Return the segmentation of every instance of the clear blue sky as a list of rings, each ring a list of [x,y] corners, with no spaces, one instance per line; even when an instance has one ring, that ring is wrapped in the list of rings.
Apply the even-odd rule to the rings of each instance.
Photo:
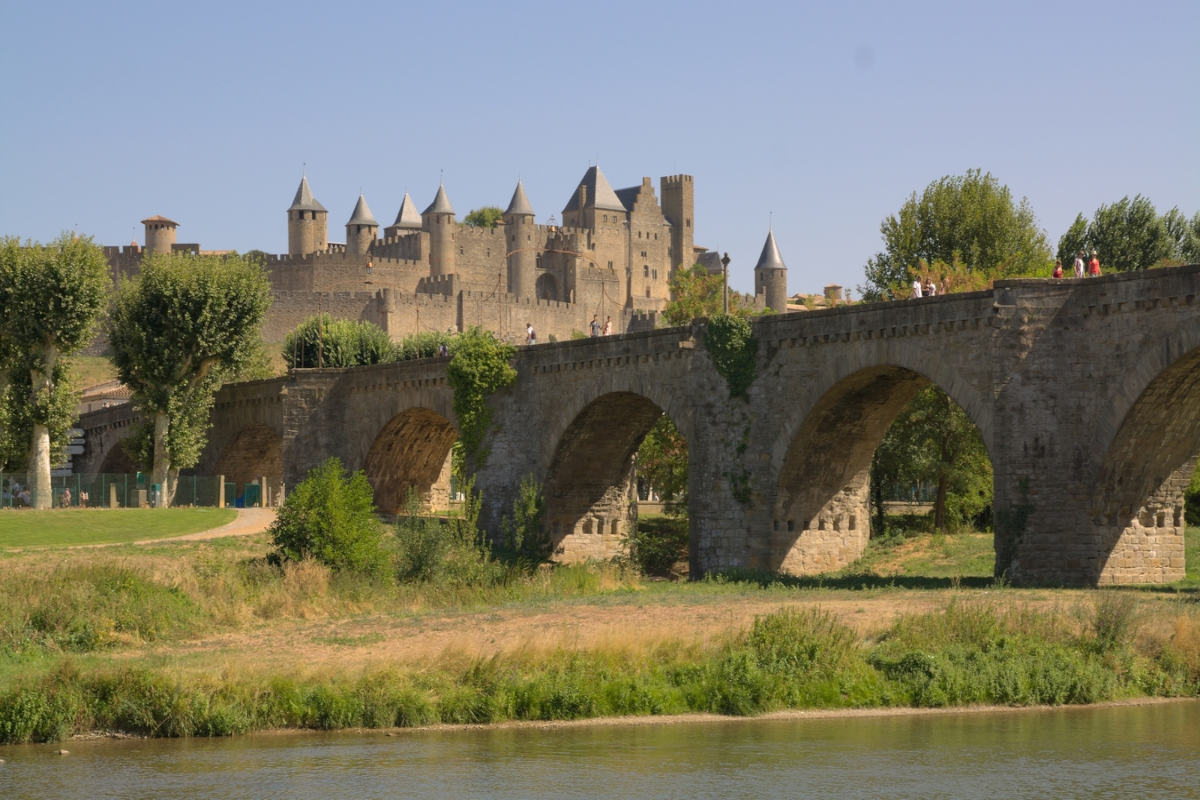
[[[1200,208],[1200,1],[1058,2],[656,2],[318,3],[5,2],[0,8],[0,71],[5,109],[0,127],[0,233],[45,241],[71,228],[109,245],[143,240],[141,219],[159,213],[180,222],[179,240],[215,249],[286,251],[286,210],[305,169],[317,199],[330,210],[330,239],[341,241],[360,189],[381,225],[391,224],[406,189],[421,210],[433,199],[441,174],[459,217],[479,205],[507,205],[519,177],[541,222],[560,213],[587,167],[597,162],[616,189],[677,172],[696,176],[696,242],[730,253],[732,285],[746,291],[771,221],[789,272],[789,291],[818,291],[828,282],[859,286],[866,260],[881,248],[879,222],[934,179],[979,167],[1029,201],[1053,245],[1075,215],[1141,193],[1162,212],[1176,205],[1190,217]]]

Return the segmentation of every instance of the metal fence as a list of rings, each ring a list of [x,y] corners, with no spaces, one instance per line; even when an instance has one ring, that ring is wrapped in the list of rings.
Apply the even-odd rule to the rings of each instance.
[[[146,473],[118,474],[101,473],[93,476],[69,475],[51,477],[53,507],[136,507],[154,504],[156,488]],[[172,506],[217,506],[220,498],[220,476],[180,475]],[[26,472],[14,473],[0,473],[0,508],[32,507]],[[236,484],[226,481],[226,506],[257,506],[262,493],[257,485],[246,486],[242,495],[235,495]]]
[[[936,484],[916,483],[918,484],[893,484],[884,486],[882,496],[884,502],[931,503],[935,501],[937,492]]]

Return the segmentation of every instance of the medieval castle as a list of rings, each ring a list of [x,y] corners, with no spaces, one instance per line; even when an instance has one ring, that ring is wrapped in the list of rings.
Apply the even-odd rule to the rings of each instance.
[[[533,324],[542,342],[588,331],[593,316],[612,321],[614,333],[655,327],[657,313],[669,302],[672,271],[698,262],[711,271],[721,271],[720,254],[695,245],[693,224],[694,186],[692,175],[662,176],[657,197],[648,176],[637,186],[615,191],[598,167],[590,167],[562,211],[562,224],[536,224],[534,211],[520,181],[500,221],[491,228],[459,224],[443,184],[430,205],[419,214],[407,192],[393,223],[382,230],[361,194],[345,227],[345,244],[328,242],[328,211],[315,198],[304,176],[287,211],[288,253],[265,257],[274,297],[263,334],[268,342],[281,342],[288,332],[318,311],[340,318],[373,321],[397,340],[414,333],[484,327],[513,342],[522,341],[527,323]],[[157,216],[144,220],[146,246],[105,247],[115,277],[137,271],[143,252],[201,252],[198,244],[176,243],[176,221]],[[783,311],[787,308],[786,268],[770,232],[755,271],[755,306]]]

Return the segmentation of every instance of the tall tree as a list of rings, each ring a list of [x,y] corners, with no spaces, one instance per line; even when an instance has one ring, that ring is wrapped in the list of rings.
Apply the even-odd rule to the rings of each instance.
[[[901,208],[899,214],[885,218],[880,225],[885,247],[865,265],[866,284],[858,288],[861,295],[866,301],[907,296],[906,288],[920,262],[962,263],[969,271],[981,271],[993,278],[1029,274],[1046,274],[1051,262],[1050,247],[1026,199],[1014,203],[1010,190],[990,174],[974,169],[960,176],[946,176],[929,184],[919,197],[915,191]]]
[[[1172,246],[1171,258],[1183,264],[1191,264],[1200,263],[1200,212],[1197,212],[1190,221],[1177,207],[1173,207],[1161,217],[1167,230]]]
[[[935,385],[923,390],[898,416],[876,451],[872,467],[873,499],[880,514],[886,488],[895,487],[903,489],[918,484],[934,486],[934,527],[942,531],[957,528],[969,523],[992,503],[992,473],[990,461],[978,430],[962,408]]]
[[[947,176],[929,184],[919,196],[914,192],[896,215],[885,218],[880,227],[885,247],[865,265],[866,284],[858,289],[865,300],[907,297],[911,279],[930,277],[954,290],[980,289],[996,278],[1049,274],[1052,256],[1049,244],[1026,199],[1014,203],[1010,190],[988,173],[972,170],[961,176]],[[879,509],[884,486],[922,481],[938,486],[933,521],[940,530],[956,526],[975,514],[979,506],[990,498],[990,465],[977,430],[962,410],[936,385],[924,391],[898,415],[875,454],[872,467],[873,496]],[[1071,228],[1078,237],[1080,222]]]
[[[74,404],[67,378],[69,357],[89,340],[107,300],[110,281],[104,252],[88,238],[65,233],[50,244],[22,243],[9,237],[0,242],[0,337],[7,377],[4,427],[12,438],[28,432],[28,479],[34,508],[49,509],[52,499],[50,475],[52,443],[61,443],[70,424]]]
[[[1110,205],[1102,205],[1096,212],[1088,228],[1087,238],[1089,247],[1097,252],[1102,263],[1108,270],[1123,271],[1147,269],[1172,256],[1174,247],[1165,220],[1157,214],[1153,202],[1138,194],[1132,200],[1127,196]]]
[[[134,401],[153,417],[152,431],[147,431],[153,481],[160,489],[157,500],[160,507],[170,504],[179,470],[195,464],[203,448],[213,396],[225,376],[241,367],[253,355],[269,301],[269,283],[262,268],[239,257],[215,258],[173,253],[151,255],[144,260],[139,274],[122,284],[110,318],[110,340],[119,377],[132,390]]]
[[[1057,257],[1063,265],[1067,277],[1072,277],[1074,272],[1068,272],[1073,269],[1074,260],[1080,252],[1088,251],[1088,220],[1080,212],[1074,221],[1058,242]]]

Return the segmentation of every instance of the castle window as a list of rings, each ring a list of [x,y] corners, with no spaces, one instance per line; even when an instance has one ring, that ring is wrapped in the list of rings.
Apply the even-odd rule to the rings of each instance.
[[[459,252],[460,256],[464,254],[464,248],[462,247],[460,247]]]
[[[654,280],[658,280],[657,268],[652,271],[653,278]]]
[[[648,265],[644,265],[644,277],[649,277],[649,269],[650,269]]]
[[[612,260],[609,260],[608,263],[608,269],[612,270],[614,265]]]
[[[643,259],[647,258],[647,251],[641,251],[641,256]]]
[[[647,298],[651,297],[651,290],[649,286],[647,286],[645,290],[645,295]]]
[[[642,237],[642,233],[640,230],[638,233],[638,238],[641,239]]]

